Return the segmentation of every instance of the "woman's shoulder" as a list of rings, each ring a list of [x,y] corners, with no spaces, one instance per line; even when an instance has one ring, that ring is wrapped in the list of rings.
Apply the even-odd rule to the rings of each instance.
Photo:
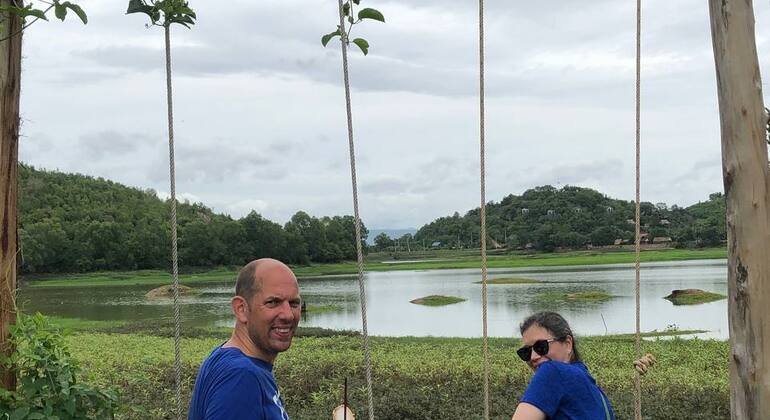
[[[537,369],[536,373],[541,372],[546,375],[573,376],[577,376],[590,375],[584,363],[580,362],[575,362],[569,363],[551,360],[543,363]]]

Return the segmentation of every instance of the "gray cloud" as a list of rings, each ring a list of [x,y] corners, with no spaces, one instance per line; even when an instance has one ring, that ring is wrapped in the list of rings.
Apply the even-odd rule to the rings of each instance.
[[[134,152],[139,148],[155,140],[146,135],[140,134],[130,134],[126,135],[110,130],[93,133],[85,134],[80,137],[78,144],[88,158],[99,160],[107,158],[112,159],[125,156],[125,154]]]

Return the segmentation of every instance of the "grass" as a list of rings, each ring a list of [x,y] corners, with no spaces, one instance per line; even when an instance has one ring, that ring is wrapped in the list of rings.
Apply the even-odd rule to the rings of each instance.
[[[465,301],[466,299],[457,297],[449,296],[431,295],[420,298],[415,299],[410,302],[414,304],[418,304],[428,306],[443,306],[447,305],[454,304]]]
[[[585,291],[581,292],[545,292],[537,295],[536,299],[542,302],[578,301],[587,302],[595,302],[607,300],[612,298],[612,296],[602,291]]]
[[[620,251],[574,251],[561,253],[515,254],[489,255],[488,268],[511,268],[592,265],[632,263],[635,257],[634,252]],[[166,272],[158,270],[141,270],[139,271],[107,272],[75,274],[26,275],[23,280],[31,287],[93,286],[126,285],[160,285],[169,283],[170,275]],[[435,260],[397,264],[387,264],[380,260],[368,261],[366,265],[366,271],[383,271],[475,268],[480,267],[480,257],[469,252],[445,254],[440,251],[430,254]],[[643,262],[680,261],[685,260],[726,258],[727,253],[725,248],[711,248],[694,250],[682,249],[656,250],[642,251],[639,259]],[[338,263],[291,267],[299,278],[306,278],[327,275],[355,274],[358,268],[354,262]],[[201,272],[180,274],[180,282],[185,284],[223,282],[233,282],[237,273],[237,268],[224,267]]]
[[[670,301],[675,305],[693,305],[711,302],[724,299],[728,296],[721,294],[699,290],[694,292],[685,293],[675,296],[673,294],[664,298]]]
[[[488,279],[486,283],[492,285],[515,284],[529,284],[542,283],[536,280],[524,278],[515,278],[502,278]],[[481,284],[481,281],[476,281],[475,284]]]
[[[481,395],[483,372],[482,340],[459,338],[372,337],[370,343],[374,385],[373,396],[379,419],[389,420],[445,418],[450,419],[478,418],[483,409]],[[135,334],[81,333],[66,339],[72,354],[84,368],[89,381],[98,385],[116,387],[121,396],[117,419],[171,418],[174,396],[173,339]],[[726,341],[673,339],[642,342],[642,351],[654,353],[658,362],[643,379],[644,417],[651,420],[676,418],[729,420],[729,382],[728,363],[729,345]],[[291,349],[277,357],[274,372],[291,418],[304,419],[328,418],[331,409],[341,401],[342,384],[347,377],[351,408],[360,415],[366,412],[366,383],[361,358],[361,337],[296,337]],[[611,337],[578,337],[580,351],[593,376],[606,392],[618,418],[633,418],[633,371],[630,366],[635,357],[633,338]],[[528,367],[516,358],[514,351],[520,344],[517,339],[489,338],[490,419],[509,419],[531,376]],[[222,343],[221,337],[182,339],[182,399],[188,402],[198,367],[211,350]]]
[[[327,304],[325,305],[308,305],[305,310],[306,313],[312,314],[316,314],[332,312],[340,312],[344,310],[343,306],[334,304]]]

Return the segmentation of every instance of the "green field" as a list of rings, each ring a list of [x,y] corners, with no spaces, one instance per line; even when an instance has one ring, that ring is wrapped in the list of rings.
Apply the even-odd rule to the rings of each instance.
[[[634,263],[635,256],[633,252],[620,251],[616,252],[582,251],[561,253],[519,254],[491,255],[488,260],[488,268],[510,268],[588,265]],[[28,276],[23,278],[23,282],[34,287],[133,285],[158,285],[170,283],[170,274],[157,270],[123,272],[108,272],[81,274],[59,274]],[[384,261],[380,255],[366,263],[366,271],[420,270],[439,269],[480,268],[480,257],[466,252],[445,251],[421,255],[426,257],[426,261],[414,262]],[[685,260],[727,258],[726,249],[720,248],[685,250],[679,249],[642,251],[640,258],[642,262],[677,261]],[[325,264],[292,267],[299,278],[306,278],[325,275],[355,274],[358,270],[354,261],[345,263]],[[186,284],[210,282],[232,282],[238,270],[234,267],[180,274],[180,282]],[[408,254],[402,258],[411,258]]]
[[[444,338],[394,338],[372,337],[371,343],[376,418],[387,420],[420,419],[479,419],[482,411],[482,372],[481,339]],[[96,384],[116,387],[121,396],[119,419],[148,418],[168,418],[173,404],[173,339],[135,334],[80,333],[67,339],[73,355],[86,370],[87,377]],[[728,345],[725,341],[673,339],[643,342],[643,351],[654,353],[659,361],[643,381],[643,409],[645,419],[729,419],[728,375]],[[341,389],[344,379],[348,377],[351,406],[359,413],[364,414],[366,397],[360,337],[296,337],[292,348],[277,359],[275,374],[291,418],[316,419],[328,418],[330,410],[342,401]],[[619,419],[633,418],[633,371],[630,367],[634,357],[633,340],[627,336],[579,338],[580,351],[598,382],[606,391]],[[489,342],[491,419],[509,419],[530,377],[529,368],[514,355],[519,340],[492,338]],[[198,366],[205,356],[226,337],[223,330],[218,337],[183,339],[183,399],[188,401]]]

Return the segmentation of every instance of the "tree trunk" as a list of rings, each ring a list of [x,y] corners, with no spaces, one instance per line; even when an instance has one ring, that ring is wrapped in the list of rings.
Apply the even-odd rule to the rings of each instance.
[[[721,126],[724,186],[725,192],[728,247],[728,272],[730,352],[731,411],[733,419],[766,419],[770,409],[770,322],[762,317],[767,315],[770,301],[770,187],[763,101],[755,41],[752,0],[710,0],[711,27],[716,69]]]
[[[3,20],[0,26],[0,39],[16,34],[9,39],[0,42],[0,86],[2,90],[0,100],[0,196],[2,200],[0,207],[0,223],[2,224],[0,234],[0,351],[8,355],[13,350],[8,341],[9,328],[15,321],[16,258],[17,250],[17,237],[16,210],[19,118],[20,76],[21,64],[21,20],[12,16]],[[3,370],[0,374],[0,385],[6,389],[15,389],[15,372]],[[15,3],[13,0],[0,0],[0,6]]]

